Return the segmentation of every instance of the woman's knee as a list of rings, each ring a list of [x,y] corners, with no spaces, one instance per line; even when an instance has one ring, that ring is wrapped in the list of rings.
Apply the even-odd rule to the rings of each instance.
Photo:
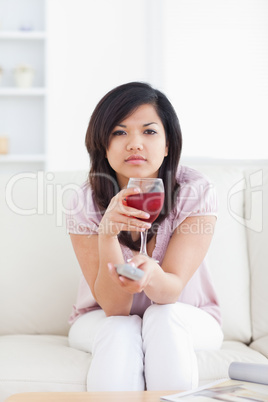
[[[97,333],[94,341],[93,350],[94,352],[96,347],[100,345],[104,345],[120,349],[120,344],[124,348],[130,347],[134,344],[141,344],[141,318],[137,316],[110,316],[105,319],[100,329]]]
[[[119,337],[123,337],[123,338],[132,334],[138,333],[139,335],[141,332],[141,319],[138,315],[134,315],[132,316],[111,316],[106,318],[105,321],[104,325],[102,329],[108,334],[115,335]]]
[[[69,331],[68,338],[69,343],[70,347],[80,350],[88,352],[92,351],[93,342],[96,334],[98,330],[104,321],[106,317],[104,312],[100,309],[84,314],[75,321],[72,325]]]
[[[163,326],[164,322],[165,323],[173,322],[179,318],[177,310],[177,306],[176,303],[172,303],[174,304],[162,304],[164,305],[157,304],[153,304],[149,306],[145,312],[143,317],[143,321],[144,325],[150,324],[150,326],[153,322],[155,325],[159,325]]]

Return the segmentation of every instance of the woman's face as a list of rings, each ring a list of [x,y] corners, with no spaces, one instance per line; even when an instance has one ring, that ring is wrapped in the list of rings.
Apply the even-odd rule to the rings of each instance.
[[[158,171],[165,157],[168,153],[168,145],[166,142],[166,137],[164,128],[160,118],[156,112],[155,107],[149,104],[144,104],[136,109],[133,113],[117,125],[113,130],[111,134],[111,139],[106,154],[109,163],[116,173],[120,188],[126,186],[130,177],[138,177],[142,178],[158,176]]]

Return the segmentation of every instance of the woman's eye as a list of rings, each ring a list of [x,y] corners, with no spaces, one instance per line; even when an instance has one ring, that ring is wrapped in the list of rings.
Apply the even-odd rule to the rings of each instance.
[[[118,130],[114,132],[113,131],[113,136],[118,136],[127,134],[126,133],[126,132],[122,130]]]
[[[151,135],[156,134],[156,131],[149,129],[148,129],[143,133]]]

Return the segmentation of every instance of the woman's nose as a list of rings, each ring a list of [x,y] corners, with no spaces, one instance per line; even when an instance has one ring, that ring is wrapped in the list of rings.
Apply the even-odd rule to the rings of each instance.
[[[130,151],[136,150],[140,151],[143,150],[143,147],[141,139],[139,135],[134,135],[129,138],[129,141],[127,145],[127,150]]]
[[[143,145],[140,143],[131,143],[127,145],[127,149],[128,151],[139,150],[139,151],[143,150]]]

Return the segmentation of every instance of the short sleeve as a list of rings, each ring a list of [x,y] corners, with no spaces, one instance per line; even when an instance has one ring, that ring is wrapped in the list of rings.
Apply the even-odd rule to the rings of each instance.
[[[77,234],[87,235],[98,234],[99,223],[102,217],[99,211],[96,207],[92,196],[92,192],[88,183],[86,181],[81,187],[77,187],[71,197],[69,203],[69,207],[66,213],[66,224],[68,233]]]
[[[216,190],[214,184],[203,174],[193,169],[187,167],[181,166],[177,179],[180,185],[180,188],[178,194],[176,207],[174,209],[173,230],[188,217],[193,216],[200,216],[211,215],[218,216],[218,204]]]

